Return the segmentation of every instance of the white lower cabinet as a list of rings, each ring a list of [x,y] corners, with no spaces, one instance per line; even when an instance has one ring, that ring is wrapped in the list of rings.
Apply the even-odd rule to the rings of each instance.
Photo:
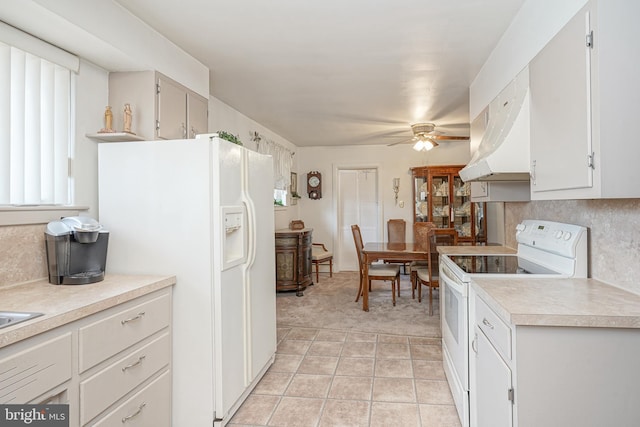
[[[510,427],[514,425],[513,412],[513,381],[511,365],[512,345],[511,329],[471,289],[469,302],[471,306],[470,312],[474,316],[470,320],[470,327],[473,332],[469,348],[470,378],[470,426],[503,427]]]
[[[470,311],[475,314],[472,323],[474,332],[470,347],[470,426],[475,427],[497,427],[506,426],[529,427],[567,427],[635,426],[640,425],[640,411],[638,386],[640,379],[637,357],[640,353],[640,329],[623,327],[551,326],[537,325],[535,319],[526,319],[526,324],[507,323],[512,315],[502,310],[502,317],[471,287],[470,292]]]
[[[513,407],[511,398],[512,388],[512,376],[510,368],[480,329],[476,327],[474,338],[474,345],[476,373],[476,387],[475,391],[476,399],[476,422],[478,426],[509,427],[513,425]]]
[[[169,335],[165,334],[141,348],[126,355],[80,383],[80,408],[82,425],[86,423],[112,404],[128,393],[164,367],[168,366],[171,352],[171,345]]]
[[[141,390],[112,411],[94,425],[102,427],[112,426],[116,426],[146,427],[150,426],[157,427],[167,427],[171,426],[171,376],[169,370],[155,379]]]
[[[0,352],[0,404],[23,403],[32,403],[36,404],[50,402],[65,393],[54,389],[72,378],[72,333],[65,333],[58,336],[46,337],[43,343],[34,341],[32,346],[23,346],[12,349],[8,347],[6,352]]]
[[[164,288],[0,349],[0,403],[69,404],[69,426],[74,427],[89,425],[112,426],[171,426],[171,288]]]

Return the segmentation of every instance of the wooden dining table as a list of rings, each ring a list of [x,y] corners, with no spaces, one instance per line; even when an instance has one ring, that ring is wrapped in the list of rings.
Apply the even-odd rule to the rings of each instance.
[[[409,262],[419,260],[427,260],[429,255],[429,250],[426,244],[414,243],[400,243],[378,242],[369,242],[364,245],[363,252],[363,261],[364,265],[363,270],[363,311],[369,311],[368,300],[368,285],[369,281],[368,274],[369,265],[374,262],[381,260],[390,261],[405,261]]]

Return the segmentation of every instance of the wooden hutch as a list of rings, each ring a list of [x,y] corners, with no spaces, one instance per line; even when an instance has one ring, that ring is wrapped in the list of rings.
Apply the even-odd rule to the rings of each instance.
[[[486,243],[487,238],[486,221],[486,203],[476,203],[471,201],[470,183],[464,183],[458,174],[463,165],[451,165],[447,166],[429,166],[412,168],[414,211],[414,222],[432,222],[439,228],[454,228],[458,233],[458,242],[464,244],[471,244]]]

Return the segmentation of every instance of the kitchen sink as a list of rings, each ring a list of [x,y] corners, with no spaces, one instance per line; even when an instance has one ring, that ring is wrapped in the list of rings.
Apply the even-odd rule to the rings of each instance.
[[[0,328],[8,327],[21,322],[26,321],[39,316],[43,316],[43,313],[25,312],[4,311],[0,311]]]

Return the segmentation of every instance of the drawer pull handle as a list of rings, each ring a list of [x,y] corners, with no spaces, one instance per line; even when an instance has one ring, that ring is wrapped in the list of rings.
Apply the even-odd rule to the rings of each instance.
[[[140,414],[145,406],[146,406],[146,403],[144,401],[143,403],[139,405],[138,409],[133,413],[122,418],[122,420],[121,420],[123,424]]]
[[[490,328],[490,329],[494,329],[494,327],[485,317],[483,320],[483,324]]]
[[[144,356],[140,356],[137,361],[122,368],[122,372],[124,372],[129,369],[134,367],[140,365],[146,357],[146,356],[142,355]]]
[[[124,325],[130,322],[141,319],[145,314],[145,312],[140,312],[135,316],[121,321],[121,324]]]

